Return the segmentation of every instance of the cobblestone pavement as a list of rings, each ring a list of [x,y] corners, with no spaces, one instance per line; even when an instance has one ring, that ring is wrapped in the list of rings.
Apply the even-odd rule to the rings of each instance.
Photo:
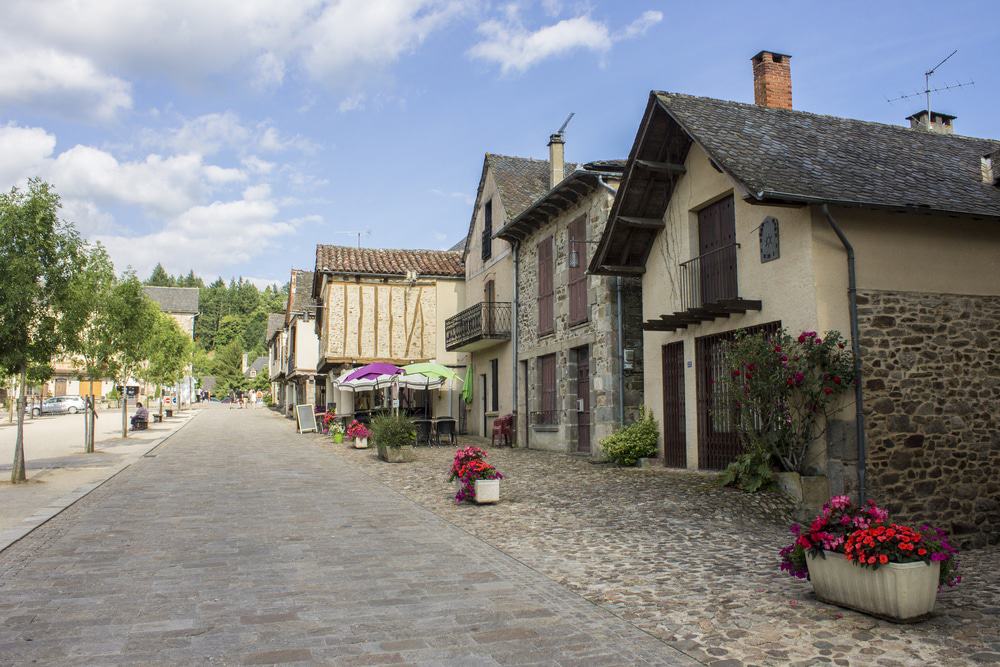
[[[962,558],[963,585],[940,594],[934,617],[915,626],[893,624],[815,601],[808,583],[792,579],[777,571],[777,550],[788,541],[789,506],[779,496],[767,494],[752,496],[716,487],[710,477],[693,473],[617,468],[563,455],[517,449],[491,449],[490,459],[507,477],[502,483],[501,504],[490,507],[455,505],[446,476],[454,452],[452,448],[419,448],[415,464],[381,463],[370,450],[354,450],[314,436],[317,445],[581,595],[707,664],[812,665],[956,665],[1000,664],[1000,547],[967,552]]]
[[[0,664],[119,665],[319,663],[465,665],[534,664],[574,665],[695,664],[687,656],[407,499],[362,472],[356,466],[317,445],[313,436],[296,435],[287,421],[264,411],[235,413],[212,408],[157,449],[0,555]]]

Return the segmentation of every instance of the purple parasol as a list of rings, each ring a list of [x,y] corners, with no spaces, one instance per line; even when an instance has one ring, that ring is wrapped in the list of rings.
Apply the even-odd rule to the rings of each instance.
[[[394,365],[386,363],[372,363],[356,369],[347,376],[344,381],[350,381],[362,379],[375,379],[381,376],[390,375],[394,375],[402,373],[403,369]]]

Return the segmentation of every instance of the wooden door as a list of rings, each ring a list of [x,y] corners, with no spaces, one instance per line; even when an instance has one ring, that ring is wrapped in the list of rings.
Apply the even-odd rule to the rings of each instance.
[[[701,304],[712,303],[736,297],[735,209],[733,197],[730,196],[703,209],[698,213],[699,233],[699,264]]]
[[[662,346],[663,415],[664,464],[669,467],[686,468],[686,447],[684,373],[684,359],[683,342],[676,342]]]
[[[484,309],[483,318],[484,334],[488,336],[494,335],[495,327],[494,308],[494,304],[496,300],[495,289],[495,284],[494,280],[487,280],[484,285]]]
[[[482,437],[489,437],[490,433],[487,428],[487,376],[483,373],[481,376],[481,384],[482,388],[481,392],[482,396],[481,402],[482,414],[482,424],[483,428],[482,433]]]
[[[55,380],[54,395],[57,397],[65,396],[67,392],[67,380],[63,378],[58,378]]]
[[[590,389],[589,352],[587,347],[576,348],[577,373],[576,384],[577,408],[577,452],[590,454],[591,450],[591,432]]]

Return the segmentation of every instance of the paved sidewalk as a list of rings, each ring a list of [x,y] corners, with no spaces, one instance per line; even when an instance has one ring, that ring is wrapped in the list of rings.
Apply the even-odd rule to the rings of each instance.
[[[286,663],[474,665],[523,664],[585,665],[694,664],[683,654],[367,477],[266,411],[209,410],[163,446],[0,555],[0,661],[15,664],[187,664],[195,662],[262,664]]]
[[[185,425],[197,412],[185,412],[140,432],[132,432],[127,439],[121,439],[119,430],[104,420],[103,428],[98,430],[94,453],[87,454],[82,451],[82,416],[67,415],[37,419],[25,431],[27,482],[13,485],[9,482],[13,452],[14,431],[0,434],[0,509],[0,551],[14,543],[144,456],[148,452]]]

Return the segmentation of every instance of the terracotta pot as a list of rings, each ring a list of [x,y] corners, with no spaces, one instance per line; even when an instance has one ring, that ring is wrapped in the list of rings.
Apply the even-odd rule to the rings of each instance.
[[[939,583],[940,563],[890,563],[874,569],[859,566],[845,559],[844,554],[826,551],[824,557],[807,556],[807,565],[816,596],[821,601],[852,609],[880,618],[896,622],[914,622],[926,618],[934,608]]]

